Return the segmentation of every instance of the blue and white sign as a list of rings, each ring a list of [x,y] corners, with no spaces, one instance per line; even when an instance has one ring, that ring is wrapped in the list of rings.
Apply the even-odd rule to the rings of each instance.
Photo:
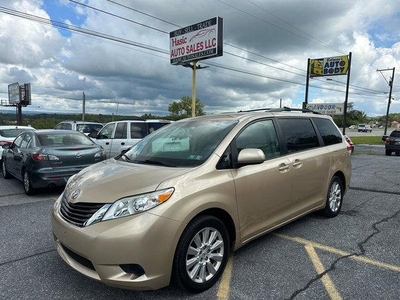
[[[343,115],[344,109],[344,103],[309,103],[306,108],[320,113],[322,114],[331,115]]]

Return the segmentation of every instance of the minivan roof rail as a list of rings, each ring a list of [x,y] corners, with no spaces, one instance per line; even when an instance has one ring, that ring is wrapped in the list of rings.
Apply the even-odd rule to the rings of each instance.
[[[319,112],[307,109],[290,108],[285,106],[286,107],[280,108],[264,108],[248,110],[242,110],[238,112],[246,112],[261,111],[276,112],[293,111],[297,111],[310,113],[317,114],[322,114]]]

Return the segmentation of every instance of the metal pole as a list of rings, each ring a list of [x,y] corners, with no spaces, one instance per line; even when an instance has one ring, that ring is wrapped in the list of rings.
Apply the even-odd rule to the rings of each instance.
[[[343,134],[345,134],[346,124],[346,120],[347,108],[348,100],[349,88],[350,76],[351,64],[352,52],[349,52],[348,63],[349,64],[348,68],[347,81],[345,98],[343,116]]]
[[[82,113],[82,121],[85,121],[85,94],[83,91],[83,98]]]
[[[197,60],[193,61],[193,65],[192,88],[192,117],[195,117],[195,111],[196,93],[196,68]]]
[[[376,70],[380,72],[385,71],[392,70],[392,76],[388,83],[390,88],[389,90],[389,94],[387,108],[386,116],[385,120],[385,124],[384,135],[388,134],[387,133],[388,122],[388,118],[391,101],[392,94],[393,80],[394,82],[395,67],[391,68],[393,69],[387,68],[389,69],[378,69]]]
[[[385,122],[385,126],[384,135],[386,135],[387,134],[388,120],[389,113],[391,101],[392,94],[393,80],[394,82],[395,67],[393,67],[392,72],[392,76],[390,81],[389,79],[389,87],[390,87],[388,100],[386,116]]]
[[[310,58],[308,59],[307,68],[306,84],[305,99],[305,100],[303,104],[303,109],[306,109],[308,104],[308,93],[309,85],[310,69]]]
[[[17,125],[22,125],[22,106],[19,102],[17,105],[18,115]]]

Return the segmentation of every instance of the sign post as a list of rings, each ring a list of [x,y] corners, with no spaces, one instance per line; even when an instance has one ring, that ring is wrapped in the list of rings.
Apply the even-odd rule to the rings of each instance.
[[[16,82],[8,85],[8,96],[9,98],[8,105],[17,107],[17,123],[18,125],[22,125],[22,106],[32,105],[31,104],[31,92],[30,83],[25,83],[24,85],[20,85],[18,84],[20,83]]]
[[[306,87],[305,100],[302,107],[307,107],[308,103],[308,94],[309,78],[326,76],[347,75],[347,81],[345,98],[343,112],[343,134],[345,134],[347,108],[349,88],[350,76],[351,62],[352,54],[350,51],[348,55],[334,57],[330,57],[315,59],[308,59],[307,70],[307,76]]]

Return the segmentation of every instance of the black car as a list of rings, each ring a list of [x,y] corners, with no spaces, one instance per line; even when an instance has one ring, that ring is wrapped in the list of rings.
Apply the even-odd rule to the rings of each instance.
[[[383,138],[385,142],[385,151],[387,156],[390,156],[394,151],[398,156],[400,153],[400,130],[395,130],[391,132],[389,136],[384,136]]]
[[[76,131],[64,130],[37,130],[23,132],[17,136],[11,145],[7,144],[3,145],[3,175],[5,179],[15,177],[23,182],[25,193],[30,196],[39,188],[61,186],[65,185],[70,176],[74,175],[84,168],[88,166],[106,159],[106,155],[102,146],[95,144],[92,140],[82,133]]]

